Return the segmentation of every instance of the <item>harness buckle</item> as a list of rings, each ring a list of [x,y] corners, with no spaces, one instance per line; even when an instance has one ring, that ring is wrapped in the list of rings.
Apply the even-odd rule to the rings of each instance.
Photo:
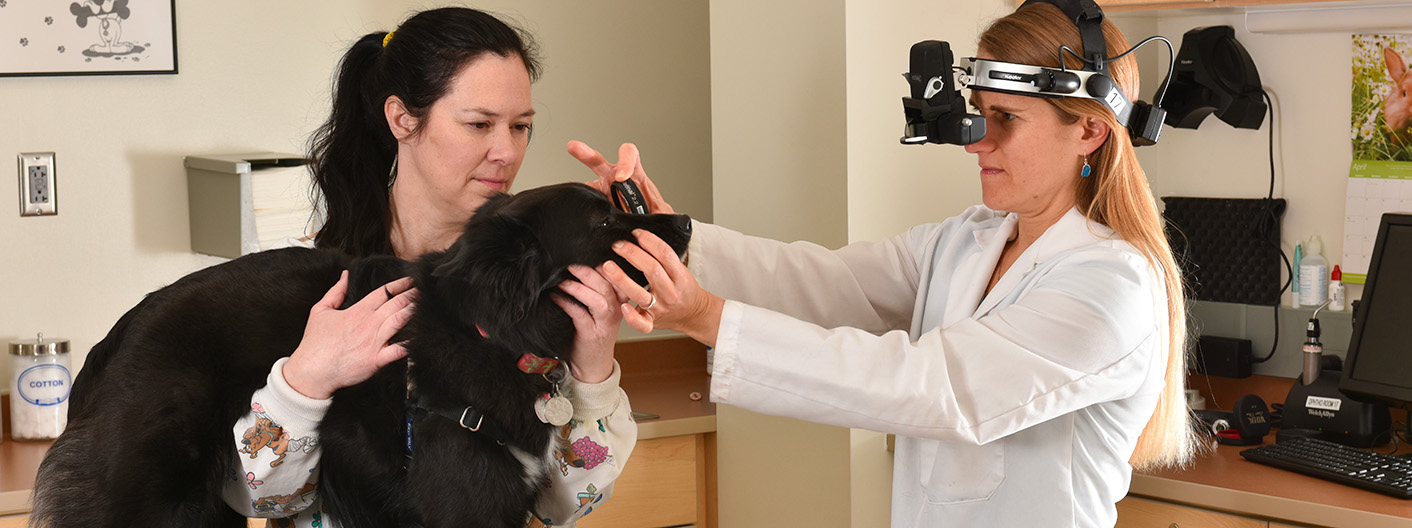
[[[473,432],[478,432],[482,425],[484,420],[484,414],[477,414],[477,422],[474,427],[466,425],[466,415],[472,411],[472,407],[469,406],[464,409],[460,419],[458,421],[459,425]]]

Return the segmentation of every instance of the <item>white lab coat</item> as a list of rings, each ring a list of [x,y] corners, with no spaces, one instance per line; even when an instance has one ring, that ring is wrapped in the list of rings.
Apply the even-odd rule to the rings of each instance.
[[[786,244],[697,223],[690,250],[690,267],[704,287],[727,298],[715,351],[711,400],[759,412],[895,434],[892,527],[1114,526],[1116,502],[1126,494],[1132,473],[1128,460],[1161,392],[1168,344],[1165,289],[1151,264],[1104,225],[1089,222],[1073,208],[1025,251],[984,299],[982,294],[1017,219],[978,205],[943,223],[920,225],[897,237],[874,243],[855,243],[835,251],[807,243]]]

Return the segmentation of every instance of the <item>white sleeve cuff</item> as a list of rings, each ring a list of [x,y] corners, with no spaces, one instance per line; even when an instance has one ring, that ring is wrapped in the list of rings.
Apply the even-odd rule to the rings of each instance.
[[[316,424],[322,420],[331,403],[331,399],[314,399],[300,393],[289,385],[283,374],[283,366],[290,359],[286,357],[278,360],[274,365],[267,379],[267,387],[279,400],[285,410],[295,413],[298,417],[310,423]]]
[[[582,422],[587,421],[594,421],[612,414],[626,397],[619,387],[621,372],[619,364],[614,360],[612,372],[609,377],[599,383],[587,383],[579,381],[571,375],[565,380],[574,408],[574,419]]]

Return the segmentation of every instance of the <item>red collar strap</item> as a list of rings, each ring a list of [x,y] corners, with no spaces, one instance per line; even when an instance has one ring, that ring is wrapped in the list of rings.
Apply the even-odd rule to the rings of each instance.
[[[517,367],[523,372],[527,374],[539,374],[546,375],[554,370],[560,364],[560,360],[552,358],[546,358],[540,357],[532,353],[524,353],[517,362]],[[488,334],[479,325],[475,326],[483,338],[488,338]]]
[[[549,358],[543,358],[530,353],[524,353],[519,360],[517,365],[520,370],[528,374],[547,374],[553,371],[560,363],[559,359]]]

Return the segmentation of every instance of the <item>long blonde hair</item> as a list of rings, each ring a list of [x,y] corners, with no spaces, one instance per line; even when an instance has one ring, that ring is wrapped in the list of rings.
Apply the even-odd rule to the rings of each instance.
[[[1159,273],[1166,287],[1169,341],[1164,386],[1156,410],[1140,435],[1130,462],[1137,469],[1184,465],[1192,459],[1198,444],[1189,421],[1185,396],[1187,323],[1183,281],[1165,235],[1164,222],[1136,156],[1128,131],[1106,107],[1094,100],[1074,98],[1047,99],[1069,120],[1075,122],[1082,116],[1102,119],[1109,125],[1109,138],[1087,158],[1092,170],[1090,178],[1075,178],[1078,206],[1088,219],[1108,226],[1146,257]],[[1059,68],[1061,43],[1080,53],[1083,49],[1078,27],[1056,7],[1048,4],[1032,4],[996,21],[980,36],[979,48],[1003,61]],[[1130,99],[1136,100],[1139,82],[1136,61],[1130,56],[1107,63],[1108,74]],[[1111,21],[1102,22],[1107,57],[1115,57],[1129,48],[1129,42]],[[1079,60],[1065,51],[1064,64],[1075,69],[1083,67]]]

